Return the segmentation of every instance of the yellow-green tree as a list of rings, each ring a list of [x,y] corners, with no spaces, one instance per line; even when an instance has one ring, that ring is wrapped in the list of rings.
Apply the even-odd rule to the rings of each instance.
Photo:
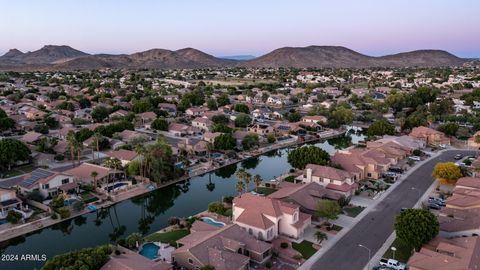
[[[460,167],[456,165],[452,162],[447,162],[443,163],[437,163],[433,171],[432,175],[441,181],[442,183],[455,184],[458,179],[463,176]]]

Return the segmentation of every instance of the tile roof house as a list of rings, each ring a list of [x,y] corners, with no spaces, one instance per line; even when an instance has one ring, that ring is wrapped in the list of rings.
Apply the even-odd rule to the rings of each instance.
[[[205,132],[202,139],[212,144],[214,143],[216,137],[220,136],[223,133],[219,132],[215,132],[213,133],[209,132]]]
[[[22,180],[18,184],[19,191],[23,194],[27,194],[36,190],[40,192],[44,198],[49,198],[54,197],[58,194],[62,192],[66,193],[70,192],[74,192],[78,191],[78,185],[74,178],[71,174],[64,172],[61,173],[39,168],[24,176]]]
[[[124,149],[120,149],[118,150],[114,150],[107,153],[108,156],[114,158],[116,158],[121,161],[122,166],[126,166],[129,162],[136,160],[140,160],[142,157],[143,156],[139,155],[134,151]]]
[[[40,133],[35,132],[31,131],[33,132],[28,132],[21,137],[20,140],[20,141],[24,142],[28,144],[33,144],[41,139],[45,137],[45,135]]]
[[[440,225],[440,234],[447,237],[470,234],[475,233],[480,234],[480,178],[470,177],[463,177],[458,180],[457,184],[453,190],[453,194],[446,201],[446,207],[442,208],[438,217]]]
[[[119,133],[118,134],[118,135],[121,139],[124,142],[129,143],[135,140],[142,140],[147,141],[152,139],[149,136],[139,132],[130,130],[125,130]]]
[[[308,164],[305,168],[303,175],[299,176],[303,183],[309,183],[314,182],[319,184],[330,190],[338,193],[347,197],[354,195],[355,191],[358,187],[356,175],[343,170],[337,169],[332,167],[324,166],[313,164]]]
[[[124,172],[110,168],[105,167],[89,163],[82,163],[82,164],[74,168],[68,170],[63,173],[71,175],[79,182],[86,184],[93,184],[94,180],[92,176],[92,172],[97,172],[96,180],[98,185],[111,183],[124,178]]]
[[[311,215],[300,212],[300,207],[296,204],[268,197],[254,195],[250,193],[247,193],[233,199],[233,214],[232,219],[234,223],[247,230],[249,234],[254,235],[257,239],[270,241],[282,234],[297,239],[303,236],[305,228],[311,224]]]
[[[408,261],[408,266],[410,270],[469,270],[480,269],[480,240],[479,236],[473,236],[469,237],[464,237],[449,239],[435,238],[423,247],[420,251],[413,254]]]
[[[185,111],[186,115],[193,117],[200,116],[205,112],[209,110],[207,108],[199,107],[192,107],[190,108],[189,108]]]
[[[13,189],[0,188],[0,219],[5,219],[7,216],[9,211],[20,206],[22,202],[21,201],[21,200],[17,198],[16,193],[17,192]]]
[[[100,270],[169,270],[173,269],[173,265],[166,262],[160,261],[156,262],[148,259],[140,254],[127,249],[122,248],[120,255],[111,255],[109,259],[106,264],[104,264]]]
[[[252,125],[247,128],[247,131],[258,134],[258,135],[262,136],[266,136],[270,134],[274,134],[274,130],[273,127],[267,124],[257,124],[259,123]]]
[[[255,262],[261,264],[267,261],[271,256],[271,244],[255,239],[239,226],[235,224],[228,224],[221,228],[210,225],[200,221],[195,221],[192,226],[190,234],[182,238],[177,241],[181,246],[171,253],[175,265],[188,269],[198,269],[207,265],[213,266],[217,270],[249,269],[250,262]]]
[[[376,140],[378,141],[368,142],[366,149],[356,148],[348,150],[341,150],[336,152],[332,158],[333,162],[340,165],[345,170],[357,177],[355,178],[361,180],[366,178],[375,179],[379,179],[383,172],[387,171],[389,167],[397,164],[401,160],[407,157],[413,150],[413,149],[394,141],[390,141]]]
[[[175,116],[177,112],[177,108],[175,104],[167,103],[159,103],[158,106],[158,108],[165,111],[169,113],[169,115]]]
[[[323,124],[327,122],[327,118],[324,116],[303,116],[301,120],[303,122],[308,123],[312,123],[319,124],[323,123]]]
[[[212,127],[214,123],[210,119],[201,117],[198,117],[193,120],[192,121],[192,126],[206,131],[209,131],[211,127]]]
[[[422,126],[418,127],[413,128],[409,135],[410,136],[417,139],[423,140],[428,145],[439,145],[443,144],[450,145],[450,139],[443,133],[439,131],[429,128]]]
[[[278,190],[268,196],[273,199],[276,199],[296,204],[300,207],[300,211],[309,214],[313,215],[317,208],[318,202],[319,200],[324,199],[338,200],[341,196],[340,194],[327,189],[315,182],[308,183],[304,184],[296,184],[284,181],[277,186]]]
[[[208,149],[208,142],[207,142],[203,140],[192,138],[187,138],[189,139],[184,139],[178,142],[177,145],[178,149],[181,149],[186,151],[189,153],[197,155],[204,155],[207,153]]]

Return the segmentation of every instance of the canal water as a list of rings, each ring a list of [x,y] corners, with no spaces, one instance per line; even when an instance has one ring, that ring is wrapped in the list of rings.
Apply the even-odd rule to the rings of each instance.
[[[114,242],[118,239],[123,238],[134,232],[149,234],[159,230],[167,225],[168,219],[173,216],[180,217],[187,217],[205,210],[210,202],[220,200],[225,196],[233,196],[237,194],[235,187],[236,182],[235,173],[241,167],[245,168],[251,175],[260,174],[265,181],[288,172],[291,168],[287,161],[288,152],[294,148],[275,150],[260,156],[248,159],[236,164],[224,167],[205,175],[195,177],[190,180],[175,184],[156,191],[121,202],[107,209],[78,217],[38,231],[0,243],[0,254],[7,255],[7,254],[20,256],[29,254],[41,256],[45,254],[47,258],[51,258],[55,255],[78,249]],[[364,139],[360,129],[352,129],[345,136],[324,141],[314,144],[332,154],[338,149],[342,149]],[[21,261],[7,262],[0,259],[0,270],[6,270],[11,269],[16,270],[40,268],[44,261]],[[251,183],[251,190],[255,186]]]

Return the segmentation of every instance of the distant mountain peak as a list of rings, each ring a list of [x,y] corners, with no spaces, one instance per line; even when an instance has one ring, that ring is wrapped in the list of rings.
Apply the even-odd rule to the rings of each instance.
[[[14,49],[10,49],[7,53],[0,57],[5,58],[11,58],[20,56],[24,54],[24,53],[19,50],[15,48]]]

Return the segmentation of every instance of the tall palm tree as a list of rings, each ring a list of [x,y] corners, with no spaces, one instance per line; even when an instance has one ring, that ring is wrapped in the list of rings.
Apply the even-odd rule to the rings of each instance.
[[[144,146],[140,144],[139,144],[135,146],[135,151],[137,154],[143,156],[140,159],[140,174],[142,178],[142,182],[144,179],[144,166],[143,161],[145,157],[146,150]]]
[[[70,150],[70,154],[72,162],[72,166],[76,165],[75,164],[75,156],[77,141],[75,137],[75,132],[72,130],[71,129],[68,133],[66,138],[68,146]]]
[[[255,184],[256,188],[255,190],[258,191],[258,187],[259,187],[263,180],[261,176],[258,174],[256,174],[253,178],[253,180]]]
[[[97,181],[96,177],[98,176],[98,172],[94,171],[92,171],[90,175],[93,179],[94,188],[94,192],[96,190],[97,186]]]
[[[103,137],[99,132],[95,132],[97,133],[94,133],[93,138],[94,139],[93,142],[94,143],[96,147],[97,155],[100,155],[98,154],[99,150],[99,144]],[[95,160],[94,153],[92,154],[93,156],[93,160]]]
[[[80,158],[83,148],[83,143],[77,140],[76,142],[76,146],[77,156],[78,163],[80,166]]]
[[[238,182],[243,182],[246,177],[246,173],[247,173],[245,169],[244,168],[240,168],[236,173],[236,177]]]
[[[245,170],[245,175],[244,180],[246,188],[248,188],[249,185],[252,178],[252,175],[246,171]]]
[[[241,198],[242,193],[244,192],[245,186],[243,181],[238,181],[236,184],[236,190],[239,194]]]

